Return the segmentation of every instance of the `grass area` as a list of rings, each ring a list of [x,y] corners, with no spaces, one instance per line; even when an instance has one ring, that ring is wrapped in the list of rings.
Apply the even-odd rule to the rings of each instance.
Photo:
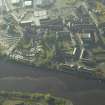
[[[105,22],[105,6],[99,1],[96,2],[96,7],[94,8],[97,12],[98,10],[98,13],[94,14],[94,16],[97,20],[99,25]]]
[[[41,94],[37,93],[36,94],[34,93],[28,93],[14,92],[0,92],[0,99],[3,99],[3,101],[0,101],[0,105],[72,105],[71,101],[61,98],[54,97],[49,94],[43,94],[39,93]]]
[[[52,19],[53,18],[57,17],[56,18],[59,16],[64,17],[62,18],[66,18],[69,17],[73,14],[75,13],[71,10],[73,9],[70,7],[74,5],[76,0],[56,0],[56,2],[54,6],[53,7],[53,11],[52,9],[49,13],[49,15]]]
[[[2,104],[5,105],[16,105],[20,103],[23,103],[25,101],[15,100],[7,100]]]
[[[94,48],[92,51],[94,55],[98,54],[105,53],[105,50],[103,48],[99,47],[98,48]]]
[[[57,0],[56,3],[56,4],[58,8],[62,8],[68,5],[72,5],[76,0]]]

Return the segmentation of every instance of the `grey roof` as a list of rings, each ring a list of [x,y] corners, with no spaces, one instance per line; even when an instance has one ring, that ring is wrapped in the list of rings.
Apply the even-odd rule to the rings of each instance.
[[[91,34],[89,33],[84,33],[82,36],[82,38],[91,38]]]
[[[36,5],[43,6],[49,5],[53,4],[55,0],[36,0]]]

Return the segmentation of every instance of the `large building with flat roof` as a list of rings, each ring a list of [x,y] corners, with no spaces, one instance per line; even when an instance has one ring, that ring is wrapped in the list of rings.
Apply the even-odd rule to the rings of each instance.
[[[43,7],[49,6],[53,4],[55,1],[56,0],[35,0],[35,2],[36,6]]]
[[[21,1],[19,0],[11,0],[11,3],[13,4],[17,4]]]

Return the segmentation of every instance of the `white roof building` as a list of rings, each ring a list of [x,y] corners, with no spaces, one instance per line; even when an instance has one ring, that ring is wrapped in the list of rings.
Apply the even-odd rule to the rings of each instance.
[[[84,38],[91,38],[91,34],[89,33],[84,33],[84,35],[83,33],[81,37]]]
[[[24,20],[20,22],[21,24],[32,23],[34,21],[30,20]]]
[[[46,10],[42,10],[40,11],[34,11],[34,15],[35,17],[44,18],[42,17],[48,18],[48,14]]]
[[[13,4],[17,4],[21,1],[19,0],[11,0],[11,3]]]
[[[32,6],[32,0],[27,0],[29,1],[24,1],[24,7]]]

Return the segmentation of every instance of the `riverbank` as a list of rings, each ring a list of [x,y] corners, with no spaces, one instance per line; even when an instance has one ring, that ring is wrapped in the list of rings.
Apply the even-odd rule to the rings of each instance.
[[[29,67],[31,67],[38,70],[42,70],[55,72],[60,73],[60,72],[65,73],[69,75],[76,76],[77,78],[88,79],[97,80],[105,82],[105,78],[100,76],[101,75],[97,76],[99,75],[96,75],[95,71],[90,70],[86,70],[83,68],[79,69],[75,67],[67,68],[69,67],[65,68],[55,68],[57,67],[53,68],[47,68],[49,67],[42,65],[44,66],[36,66],[35,64],[27,62],[20,61],[14,60],[16,59],[11,59],[7,56],[8,57],[2,56],[1,55],[1,59],[7,61],[5,62],[10,63],[18,65],[19,63],[19,65],[23,65]]]
[[[62,98],[63,99],[56,97],[52,96],[49,94],[43,94],[39,93],[41,94],[37,93],[36,94],[34,93],[30,93],[16,92],[7,92],[4,91],[0,92],[0,104],[3,105],[9,105],[7,104],[12,105],[23,105],[28,104],[31,105],[36,104],[40,105],[38,104],[43,105],[47,105],[51,104],[56,105],[62,105],[60,104],[65,105],[73,105],[71,101],[69,100],[64,99]]]
[[[74,104],[75,105],[99,105],[101,102],[101,105],[104,105],[105,103],[105,84],[104,82],[100,82],[96,80],[88,79],[90,80],[80,78],[76,76],[70,75],[67,73],[60,72],[55,70],[54,71],[50,70],[37,69],[34,67],[33,67],[26,65],[19,64],[8,62],[4,59],[5,60],[0,60],[0,91],[4,90],[5,91],[19,91],[26,92],[45,93],[49,93],[52,95],[60,97],[64,97],[72,100]]]

